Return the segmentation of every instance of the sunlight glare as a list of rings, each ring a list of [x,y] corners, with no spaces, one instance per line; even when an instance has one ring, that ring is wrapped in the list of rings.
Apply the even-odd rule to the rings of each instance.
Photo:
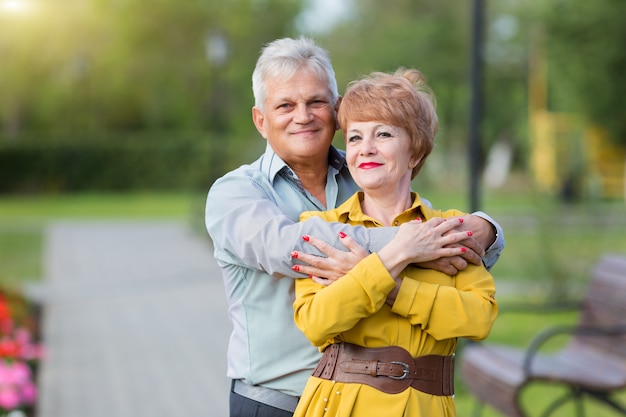
[[[1,9],[11,13],[22,13],[28,10],[29,6],[28,2],[25,0],[0,0],[0,7]]]

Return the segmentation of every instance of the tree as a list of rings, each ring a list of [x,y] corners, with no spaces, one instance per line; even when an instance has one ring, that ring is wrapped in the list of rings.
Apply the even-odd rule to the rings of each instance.
[[[0,51],[3,63],[0,67],[0,104],[2,109],[0,127],[7,137],[33,129],[50,131],[87,133],[91,132],[137,130],[202,130],[219,133],[241,133],[253,131],[249,110],[252,104],[250,78],[254,63],[263,44],[277,37],[293,34],[293,21],[302,8],[301,0],[240,0],[224,2],[157,0],[148,3],[137,0],[68,0],[63,8],[42,5],[20,19],[0,13]],[[223,59],[219,63],[207,51],[214,39],[222,39]]]
[[[622,0],[606,0],[591,2],[580,0],[553,0],[547,8],[541,10],[546,33],[550,91],[552,99],[551,106],[584,114],[589,122],[605,128],[616,142],[626,146],[626,119],[623,114],[626,106],[626,27],[622,21],[626,13],[626,3]]]

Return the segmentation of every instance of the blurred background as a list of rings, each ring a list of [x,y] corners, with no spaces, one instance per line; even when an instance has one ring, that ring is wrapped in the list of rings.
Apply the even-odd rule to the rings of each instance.
[[[92,200],[92,215],[116,215],[111,206],[120,203],[119,215],[185,215],[204,235],[202,215],[206,191],[217,177],[241,164],[254,160],[266,145],[251,123],[251,72],[263,45],[282,36],[308,35],[330,51],[341,92],[349,81],[375,70],[390,71],[400,66],[418,68],[426,75],[437,96],[440,127],[435,149],[414,187],[440,207],[487,211],[506,226],[509,246],[497,272],[512,278],[549,275],[555,291],[568,291],[561,284],[564,277],[585,277],[584,268],[603,251],[626,251],[626,243],[616,235],[626,229],[625,191],[626,131],[626,29],[621,22],[626,13],[626,3],[621,0],[567,0],[505,1],[399,0],[383,3],[371,0],[240,0],[227,2],[155,0],[148,5],[138,0],[66,0],[62,3],[39,0],[0,0],[0,199],[13,230],[28,210],[22,206],[39,207],[44,216],[55,216],[50,204],[72,207],[55,215],[78,216],[80,205]],[[344,147],[338,133],[335,144]]]
[[[440,126],[436,147],[413,187],[439,207],[486,211],[503,225],[508,245],[494,270],[502,300],[546,301],[578,297],[584,290],[592,266],[604,252],[626,254],[626,31],[626,3],[622,0],[510,0],[461,2],[450,0],[236,0],[226,1],[122,0],[0,0],[0,276],[7,286],[37,281],[46,275],[41,262],[47,224],[56,220],[99,219],[183,220],[201,237],[208,240],[203,224],[204,198],[213,181],[227,171],[256,158],[266,145],[251,123],[251,74],[260,51],[265,43],[283,36],[309,35],[330,52],[341,93],[349,81],[374,70],[391,71],[400,66],[418,68],[425,74],[437,97]],[[339,134],[334,143],[343,148]]]
[[[479,54],[482,104],[478,158],[489,186],[499,187],[512,175],[521,175],[540,190],[569,199],[623,198],[626,82],[625,30],[621,23],[626,7],[621,0],[604,0],[592,3],[580,0],[522,1],[513,0],[484,2],[478,30],[482,42],[479,52],[474,47],[473,2],[399,0],[383,4],[369,0],[285,0],[189,1],[157,0],[148,5],[138,0],[66,0],[62,3],[42,0],[0,0],[0,190],[3,194],[70,193],[85,191],[204,190],[220,174],[255,157],[264,146],[251,123],[251,73],[262,46],[275,38],[308,34],[330,51],[341,91],[350,80],[374,70],[390,71],[400,66],[416,67],[426,74],[438,98],[441,132],[436,140],[439,153],[429,164],[436,183],[465,176],[472,93],[471,73],[474,54]]]

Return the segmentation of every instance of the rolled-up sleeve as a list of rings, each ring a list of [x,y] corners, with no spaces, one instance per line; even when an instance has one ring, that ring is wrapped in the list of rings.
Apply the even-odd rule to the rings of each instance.
[[[493,219],[488,215],[481,211],[477,212],[471,213],[486,220],[491,223],[495,230],[496,238],[492,244],[485,252],[483,259],[483,263],[486,269],[490,271],[494,264],[495,265],[499,258],[506,244],[504,237],[504,233],[502,227]]]

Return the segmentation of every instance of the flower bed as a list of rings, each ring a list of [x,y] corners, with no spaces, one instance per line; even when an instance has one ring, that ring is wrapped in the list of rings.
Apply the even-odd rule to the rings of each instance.
[[[38,313],[36,307],[18,292],[0,289],[0,417],[34,416],[37,396],[36,375],[39,362],[42,358],[43,351],[38,329]]]

